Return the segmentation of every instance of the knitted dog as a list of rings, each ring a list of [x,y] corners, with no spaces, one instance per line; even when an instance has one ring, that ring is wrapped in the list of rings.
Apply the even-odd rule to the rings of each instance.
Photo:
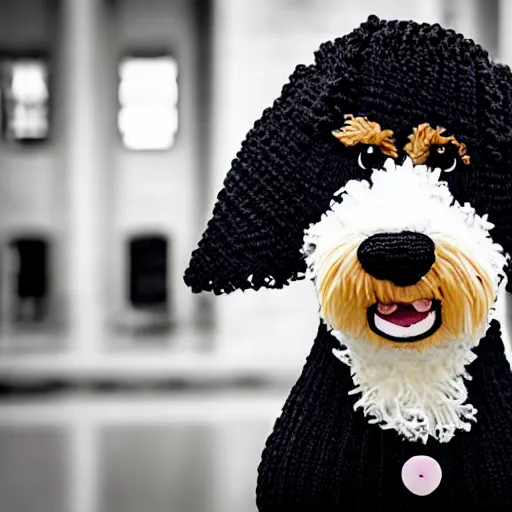
[[[492,308],[508,268],[507,255],[512,248],[512,74],[509,68],[490,61],[487,53],[472,41],[439,26],[402,21],[385,22],[372,17],[349,35],[321,46],[311,66],[298,66],[279,97],[249,133],[228,174],[209,223],[184,279],[194,292],[228,293],[236,289],[279,288],[306,275],[312,279],[319,299],[321,322],[312,351],[268,440],[259,470],[257,501],[260,512],[318,512],[382,510],[499,511],[512,510],[512,375]]]

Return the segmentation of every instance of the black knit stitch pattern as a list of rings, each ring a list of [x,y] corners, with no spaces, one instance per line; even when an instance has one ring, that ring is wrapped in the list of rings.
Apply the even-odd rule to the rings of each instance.
[[[406,441],[392,430],[382,430],[378,425],[370,425],[360,409],[354,413],[353,406],[357,397],[347,394],[354,387],[349,368],[332,354],[332,348],[340,346],[322,324],[311,353],[266,444],[259,469],[257,502],[260,512],[337,512],[378,511],[452,512],[456,511],[503,512],[512,510],[512,374],[501,343],[498,321],[493,321],[486,336],[475,351],[478,357],[467,369],[473,379],[467,383],[470,403],[477,408],[477,422],[473,424],[470,432],[458,432],[450,442],[442,444],[431,438],[426,443]],[[401,480],[401,470],[404,463],[414,455],[428,455],[438,461],[443,471],[441,485],[431,494],[423,497],[414,495],[407,490]]]
[[[315,55],[315,63],[309,66],[299,65],[271,108],[266,109],[247,136],[228,173],[208,225],[185,273],[185,281],[195,293],[205,290],[226,294],[238,288],[281,287],[300,277],[305,268],[300,251],[304,230],[326,210],[332,194],[350,179],[368,177],[356,164],[358,148],[346,148],[332,137],[331,130],[341,127],[345,113],[362,114],[395,132],[396,144],[401,151],[413,126],[426,122],[444,127],[459,140],[467,144],[472,164],[444,176],[454,196],[462,203],[468,201],[482,214],[487,213],[497,226],[493,235],[509,252],[512,246],[512,181],[509,176],[512,165],[512,73],[508,67],[490,62],[487,52],[461,35],[436,25],[420,24],[408,21],[382,21],[373,16],[348,35],[322,45]]]
[[[400,160],[405,157],[402,150],[413,127],[426,122],[433,126],[442,126],[467,146],[472,164],[443,176],[455,198],[462,204],[469,201],[480,215],[487,214],[496,227],[490,234],[509,253],[512,247],[512,73],[507,66],[492,63],[484,49],[461,35],[440,26],[403,21],[382,21],[372,16],[351,34],[320,46],[312,66],[298,66],[272,107],[266,110],[248,134],[227,175],[209,223],[185,273],[185,282],[195,292],[228,293],[238,288],[281,287],[300,277],[305,268],[301,252],[304,230],[325,212],[334,193],[350,179],[368,179],[368,174],[356,165],[359,148],[346,148],[329,133],[344,123],[344,114],[364,115],[394,132]],[[498,322],[494,321],[477,351],[479,357],[468,369],[474,380],[468,382],[469,402],[478,409],[477,420],[470,432],[459,432],[445,445],[431,439],[426,444],[406,442],[393,431],[384,431],[353,410],[355,397],[347,394],[354,387],[349,369],[332,355],[335,340],[322,324],[311,353],[266,444],[259,470],[257,501],[260,512],[417,511],[512,511],[512,376],[503,351]],[[401,466],[413,455],[432,455],[444,470],[440,487],[429,496],[417,497],[406,490],[400,479]]]

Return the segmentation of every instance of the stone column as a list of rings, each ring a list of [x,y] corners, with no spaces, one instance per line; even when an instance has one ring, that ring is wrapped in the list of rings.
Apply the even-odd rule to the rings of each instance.
[[[108,148],[105,141],[106,128],[109,119],[104,119],[103,91],[101,85],[105,49],[101,46],[105,14],[104,0],[63,0],[62,5],[62,83],[64,99],[63,110],[64,165],[65,231],[65,266],[62,270],[65,275],[69,337],[72,350],[85,355],[94,352],[100,345],[105,307],[104,266],[106,210],[105,191],[107,180],[106,157]]]

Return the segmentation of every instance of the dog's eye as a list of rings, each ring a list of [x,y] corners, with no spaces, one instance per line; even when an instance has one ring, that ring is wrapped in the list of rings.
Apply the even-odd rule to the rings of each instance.
[[[433,169],[440,168],[443,172],[448,173],[454,171],[462,162],[462,161],[458,154],[458,149],[454,144],[450,144],[443,146],[431,146],[431,149],[429,157],[426,163],[427,166]]]
[[[362,148],[359,154],[358,160],[358,164],[361,168],[366,170],[381,169],[387,157],[384,155],[379,147],[372,145],[362,145]]]

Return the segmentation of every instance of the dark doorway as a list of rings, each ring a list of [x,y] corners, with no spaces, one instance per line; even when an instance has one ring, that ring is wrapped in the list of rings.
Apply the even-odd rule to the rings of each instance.
[[[43,238],[27,237],[14,239],[11,244],[15,254],[16,267],[15,268],[14,319],[15,323],[40,322],[46,320],[48,309],[49,285],[49,242]]]
[[[131,305],[137,309],[166,310],[168,305],[168,291],[167,287],[168,275],[168,241],[163,235],[140,235],[130,238],[129,243],[129,300]]]

